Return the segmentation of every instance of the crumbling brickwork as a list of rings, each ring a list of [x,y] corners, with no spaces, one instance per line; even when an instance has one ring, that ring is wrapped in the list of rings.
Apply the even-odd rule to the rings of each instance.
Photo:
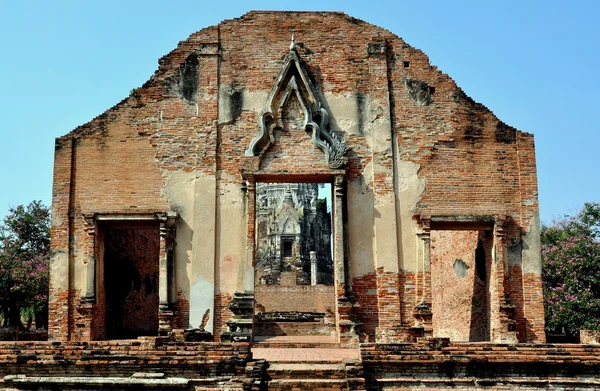
[[[489,341],[490,314],[489,305],[489,279],[492,262],[492,243],[490,231],[476,231],[470,230],[458,231],[449,230],[445,231],[432,231],[431,242],[433,314],[434,337],[445,337],[455,341]]]
[[[252,380],[251,376],[246,375],[245,367],[251,356],[249,344],[201,343],[189,343],[155,339],[132,341],[109,341],[87,343],[29,342],[0,342],[0,380],[0,390],[5,391],[18,389],[65,390],[87,389],[92,390],[119,389],[155,389],[151,382],[127,383],[117,384],[114,379],[135,378],[135,373],[152,374],[160,373],[158,379],[178,378],[198,379],[199,383],[195,385],[185,382],[175,389],[176,385],[165,383],[161,389],[195,390],[194,386],[217,390],[222,389],[243,390],[244,380]],[[46,379],[55,378],[46,383],[33,380],[28,387],[10,379],[10,375],[15,376]],[[75,383],[77,378],[89,384],[85,385]],[[98,383],[104,379],[106,383]]]
[[[275,286],[260,285],[255,288],[256,296],[256,303],[259,307],[264,308],[263,312],[293,311],[302,312],[321,312],[319,313],[333,312],[335,308],[334,289],[332,286],[321,285]]]
[[[533,137],[504,124],[488,109],[468,97],[451,78],[430,64],[427,56],[388,31],[340,13],[316,12],[252,12],[198,31],[159,60],[158,70],[146,83],[105,113],[56,140],[53,192],[52,247],[49,337],[54,340],[90,340],[107,338],[109,276],[102,276],[104,261],[102,225],[140,221],[153,225],[160,238],[157,264],[158,317],[162,333],[174,328],[204,327],[218,340],[231,320],[251,328],[251,319],[234,317],[230,306],[248,305],[231,301],[236,292],[246,300],[253,294],[256,247],[256,183],[330,183],[332,187],[332,247],[337,337],[342,341],[407,341],[436,334],[436,293],[451,282],[433,268],[432,245],[436,231],[459,229],[490,232],[489,254],[496,254],[485,293],[489,301],[490,334],[488,339],[497,341],[544,342],[536,168]]]
[[[0,342],[0,391],[7,391],[35,389],[43,391],[56,390],[100,390],[113,389],[136,390],[157,389],[182,390],[233,390],[238,391],[289,390],[293,384],[299,389],[372,390],[478,390],[482,389],[505,390],[596,390],[600,384],[597,378],[600,348],[588,345],[555,345],[529,344],[515,345],[480,343],[476,344],[452,343],[437,339],[425,339],[417,344],[362,344],[360,348],[360,360],[316,364],[277,365],[253,358],[249,344],[205,343],[176,342],[161,338],[146,338],[136,341],[60,342]],[[298,345],[290,343],[290,349]]]

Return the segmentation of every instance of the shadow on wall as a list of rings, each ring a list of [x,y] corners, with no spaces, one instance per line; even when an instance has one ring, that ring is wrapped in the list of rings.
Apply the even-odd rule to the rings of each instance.
[[[176,235],[176,245],[174,248],[174,276],[175,284],[171,284],[172,289],[178,292],[170,292],[172,300],[177,300],[178,313],[175,321],[175,327],[184,329],[194,327],[190,322],[190,286],[191,284],[187,270],[192,262],[190,257],[193,252],[192,243],[193,231],[189,224],[183,217],[182,211],[177,211],[182,218],[177,220]]]
[[[477,241],[477,246],[475,250],[475,271],[473,281],[473,286],[469,340],[471,342],[490,341],[490,302],[489,293],[490,281],[489,277],[491,273],[492,258],[493,240],[492,231],[479,231]]]

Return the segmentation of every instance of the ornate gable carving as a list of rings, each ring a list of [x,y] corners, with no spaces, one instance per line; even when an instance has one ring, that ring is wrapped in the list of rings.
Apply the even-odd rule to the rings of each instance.
[[[285,58],[284,63],[267,100],[264,108],[259,117],[259,131],[250,143],[245,153],[246,156],[261,156],[274,141],[272,132],[276,128],[284,128],[288,116],[294,109],[296,102],[291,102],[297,100],[301,108],[303,115],[301,126],[304,130],[312,132],[311,141],[324,153],[328,168],[337,169],[343,167],[346,163],[345,155],[347,146],[342,134],[338,132],[330,132],[328,128],[329,118],[329,113],[323,106],[304,68],[295,47],[293,36],[289,52]]]

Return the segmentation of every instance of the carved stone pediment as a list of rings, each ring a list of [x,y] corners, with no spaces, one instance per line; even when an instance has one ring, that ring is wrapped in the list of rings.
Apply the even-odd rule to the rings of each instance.
[[[330,114],[323,106],[303,66],[292,37],[292,43],[283,65],[259,118],[259,131],[250,143],[245,153],[246,156],[261,156],[274,141],[273,132],[274,128],[283,128],[286,114],[293,110],[288,107],[299,103],[303,117],[301,127],[306,131],[312,131],[311,141],[324,153],[328,168],[335,169],[343,167],[346,163],[345,155],[347,146],[342,134],[338,132],[332,132],[328,128]],[[297,120],[297,115],[291,115]]]

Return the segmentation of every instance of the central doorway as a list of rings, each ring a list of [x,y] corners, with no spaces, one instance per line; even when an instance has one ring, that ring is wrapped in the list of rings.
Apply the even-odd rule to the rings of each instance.
[[[276,337],[285,337],[290,340],[301,339],[305,336],[335,337],[335,302],[332,239],[332,198],[331,183],[256,183],[256,242],[255,285],[255,312],[254,337],[256,341],[267,340]]]

